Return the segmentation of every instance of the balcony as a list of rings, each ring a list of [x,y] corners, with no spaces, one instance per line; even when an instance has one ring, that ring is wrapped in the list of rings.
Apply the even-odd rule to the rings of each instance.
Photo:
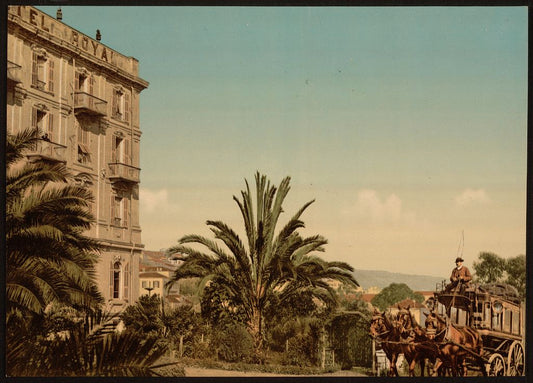
[[[140,169],[136,167],[122,163],[109,163],[110,172],[109,174],[109,178],[111,182],[140,183]]]
[[[19,65],[12,62],[8,60],[7,65],[7,79],[12,82],[16,84],[21,83],[22,81],[22,67]]]
[[[30,161],[39,159],[48,161],[57,162],[61,162],[66,163],[67,147],[63,145],[49,141],[50,140],[39,139],[35,144],[35,146],[31,149],[30,149],[26,155]]]
[[[88,93],[84,92],[76,92],[74,95],[74,108],[75,114],[79,114],[84,113],[91,115],[98,116],[107,116],[107,101],[98,98]]]
[[[44,91],[45,91],[46,86],[46,82],[37,79],[33,79],[32,83],[32,87],[33,87],[39,90]]]

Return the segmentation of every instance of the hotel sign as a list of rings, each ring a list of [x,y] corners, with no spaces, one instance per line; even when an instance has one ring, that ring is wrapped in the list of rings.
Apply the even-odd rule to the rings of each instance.
[[[122,66],[116,61],[118,54],[98,42],[43,13],[31,7],[20,6],[10,7],[10,11],[13,12],[22,19],[40,30],[51,34],[58,37],[63,40],[93,56],[104,61],[115,65]]]

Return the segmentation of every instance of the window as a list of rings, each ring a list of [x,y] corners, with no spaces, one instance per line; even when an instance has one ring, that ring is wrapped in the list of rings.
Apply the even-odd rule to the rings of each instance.
[[[120,298],[120,282],[121,266],[120,262],[115,262],[113,266],[113,270],[112,277],[113,275],[112,285],[112,289],[113,293],[112,296],[115,300],[116,299]]]
[[[510,332],[511,330],[511,311],[507,309],[504,310],[503,330],[504,331],[506,332]]]
[[[493,309],[492,314],[492,319],[491,326],[492,330],[501,331],[502,327],[502,313],[496,313]]]
[[[38,129],[42,139],[49,141],[55,142],[56,138],[54,128],[54,117],[52,113],[47,112],[44,106],[40,105],[32,108],[31,126]]]
[[[111,224],[115,226],[124,227],[128,227],[128,216],[129,214],[128,199],[124,197],[118,196],[112,196],[111,205]]]
[[[121,88],[113,90],[112,107],[112,117],[118,120],[124,121],[125,122],[129,122],[130,118],[130,94],[126,92]]]
[[[95,78],[84,68],[75,72],[75,92],[84,92],[94,96],[95,81],[96,82]]]
[[[159,288],[160,286],[160,285],[159,281],[154,281],[153,283],[153,287],[155,288]]]
[[[43,91],[54,92],[54,61],[47,55],[46,51],[40,49],[36,49],[33,53],[32,62],[32,87],[36,88]]]
[[[113,140],[112,145],[112,162],[115,163],[131,164],[130,147],[130,140],[125,138],[114,135],[112,136]]]
[[[148,287],[148,285],[147,281],[142,281],[142,288],[144,288]]]
[[[90,152],[89,147],[89,132],[80,125],[79,124],[77,129],[78,139],[78,162],[83,164],[87,164],[91,162]]]
[[[512,314],[512,324],[511,329],[513,334],[521,335],[520,323],[520,313],[516,311],[513,311]]]

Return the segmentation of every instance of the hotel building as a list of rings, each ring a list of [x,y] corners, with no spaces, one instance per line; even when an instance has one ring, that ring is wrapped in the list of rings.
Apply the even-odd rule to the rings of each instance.
[[[143,250],[139,220],[139,190],[140,174],[139,161],[140,143],[139,102],[140,94],[149,84],[138,76],[138,60],[121,54],[103,44],[98,31],[94,39],[63,23],[60,9],[55,19],[31,6],[9,6],[8,10],[7,67],[7,134],[13,134],[29,127],[38,127],[43,138],[27,156],[29,161],[36,159],[64,163],[75,177],[75,182],[91,190],[95,198],[91,208],[97,222],[86,234],[101,241],[104,246],[97,268],[98,284],[110,311],[119,311],[127,305],[136,301],[139,295],[139,260]]]

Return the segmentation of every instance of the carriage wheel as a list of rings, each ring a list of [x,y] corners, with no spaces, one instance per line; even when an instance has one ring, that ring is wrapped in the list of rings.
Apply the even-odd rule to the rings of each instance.
[[[520,342],[516,341],[512,343],[512,344],[509,350],[508,358],[507,373],[508,376],[524,376],[524,359],[525,359],[523,346]]]
[[[488,375],[491,376],[505,376],[506,363],[505,362],[504,358],[499,354],[496,353],[491,355],[488,362],[489,364]]]

